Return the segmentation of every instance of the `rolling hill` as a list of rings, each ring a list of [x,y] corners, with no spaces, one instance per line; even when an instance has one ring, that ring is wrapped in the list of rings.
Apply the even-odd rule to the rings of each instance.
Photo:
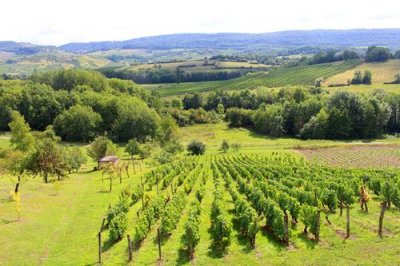
[[[290,85],[312,85],[316,79],[321,77],[326,78],[355,68],[362,62],[358,60],[353,61],[346,61],[308,66],[289,68],[283,68],[267,72],[250,73],[239,78],[225,81],[204,82],[175,84],[162,84],[146,85],[145,87],[159,92],[163,96],[170,96],[193,92],[203,92],[220,89],[223,90],[229,90],[252,89],[263,86],[264,87],[278,87]]]
[[[122,41],[114,41],[79,43],[71,43],[60,46],[59,49],[77,53],[86,53],[105,50],[118,49],[159,49],[161,50],[178,48],[191,49],[224,49],[247,50],[256,50],[277,47],[310,46],[326,46],[341,47],[379,45],[395,48],[400,47],[400,29],[356,29],[352,30],[336,30],[284,31],[268,33],[255,34],[233,33],[201,34],[176,34],[139,38]]]

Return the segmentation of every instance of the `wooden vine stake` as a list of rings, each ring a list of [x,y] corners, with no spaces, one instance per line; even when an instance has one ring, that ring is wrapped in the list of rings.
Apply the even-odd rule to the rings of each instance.
[[[101,265],[102,261],[102,245],[101,234],[101,230],[98,234],[98,261]]]
[[[161,229],[157,228],[157,233],[158,247],[159,255],[159,259],[160,261],[162,256],[161,251],[161,239],[160,230]]]
[[[381,210],[379,220],[379,227],[378,234],[381,238],[382,236],[382,230],[384,214],[386,210],[387,206],[387,202],[385,201],[384,200],[381,204]]]
[[[284,241],[286,246],[289,246],[289,221],[287,213],[285,211],[284,218]]]
[[[132,257],[133,249],[131,239],[129,234],[127,235],[128,247],[128,261],[130,262],[132,261]]]
[[[346,238],[347,240],[350,236],[350,207],[348,204],[346,207],[346,221],[347,219],[346,226]]]

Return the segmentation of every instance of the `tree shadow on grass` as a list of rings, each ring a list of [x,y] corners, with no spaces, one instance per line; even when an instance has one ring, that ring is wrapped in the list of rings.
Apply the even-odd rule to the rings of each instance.
[[[280,252],[286,249],[283,243],[274,236],[271,232],[266,226],[262,226],[260,231],[263,236],[266,237],[276,250],[276,251]]]
[[[297,235],[297,237],[303,241],[306,245],[307,248],[314,249],[317,244],[318,243],[314,240],[316,239],[311,239],[308,235],[303,232],[299,232]]]
[[[234,231],[235,230],[238,232],[236,236],[236,238],[239,244],[244,247],[243,248],[242,250],[244,253],[248,253],[255,249],[251,246],[248,238],[240,232],[240,227],[237,219],[233,218],[232,221]]]
[[[189,255],[187,250],[186,250],[182,248],[181,247],[178,251],[178,257],[176,261],[176,265],[184,265],[189,263],[190,261]]]
[[[109,250],[111,248],[116,244],[122,240],[122,239],[118,241],[113,241],[109,238],[103,243],[102,250],[104,252],[105,252]]]
[[[0,224],[4,224],[4,225],[8,224],[15,223],[19,220],[15,219],[17,220],[11,220],[1,219],[0,222]]]

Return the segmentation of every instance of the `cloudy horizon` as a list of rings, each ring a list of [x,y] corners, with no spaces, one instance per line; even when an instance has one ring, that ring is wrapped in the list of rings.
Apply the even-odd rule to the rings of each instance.
[[[361,29],[400,28],[400,15],[396,13],[400,6],[400,2],[392,0],[381,0],[379,5],[371,1],[366,1],[359,3],[342,0],[337,0],[334,5],[322,5],[321,1],[313,0],[298,1],[282,0],[278,2],[266,3],[262,0],[234,1],[221,0],[217,1],[207,0],[200,1],[186,0],[172,0],[168,1],[151,0],[143,1],[115,0],[111,2],[103,0],[97,1],[59,0],[55,1],[45,0],[30,1],[26,0],[14,0],[3,3],[3,10],[9,10],[0,16],[0,40],[9,41],[26,42],[43,45],[60,45],[72,42],[107,41],[116,41],[158,35],[181,33],[214,33],[225,32],[260,33],[290,30],[339,29]]]

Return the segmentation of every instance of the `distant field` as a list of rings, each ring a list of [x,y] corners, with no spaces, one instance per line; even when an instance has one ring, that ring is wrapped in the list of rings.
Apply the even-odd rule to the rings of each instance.
[[[347,146],[327,148],[297,149],[297,151],[304,155],[308,159],[315,162],[337,167],[375,168],[400,167],[400,145],[358,145],[356,146]]]
[[[354,69],[349,70],[343,73],[340,73],[329,78],[325,83],[325,85],[346,84],[348,80],[352,80],[355,70],[358,69],[362,71],[369,70],[372,72],[372,80],[373,84],[383,84],[388,82],[392,82],[394,79],[394,75],[400,73],[400,60],[391,60],[384,63],[365,63],[359,66]]]
[[[320,77],[327,78],[338,73],[341,73],[350,69],[353,69],[360,64],[360,61],[356,60],[355,61],[339,62],[324,64],[301,67],[279,69],[268,72],[264,72],[250,73],[242,77],[236,79],[224,81],[190,83],[174,84],[156,84],[144,86],[150,89],[158,91],[163,96],[170,96],[193,92],[202,92],[219,89],[224,90],[235,90],[252,89],[263,86],[266,87],[280,87],[290,85],[312,85],[316,79]]]
[[[330,147],[358,146],[380,145],[384,148],[384,145],[398,145],[400,149],[400,138],[395,138],[379,139],[372,141],[367,141],[355,140],[351,141],[329,140],[304,140],[292,138],[271,138],[267,136],[260,135],[250,130],[242,128],[229,128],[226,123],[221,123],[217,124],[213,124],[197,125],[179,128],[177,136],[182,142],[185,145],[193,140],[201,140],[207,144],[207,154],[211,154],[220,153],[219,149],[223,140],[226,140],[230,143],[237,143],[241,144],[243,152],[262,152],[267,150],[288,149],[310,149]]]
[[[269,67],[268,65],[260,64],[252,64],[248,62],[228,62],[212,60],[207,60],[207,62],[203,60],[194,60],[192,61],[177,62],[163,63],[156,63],[140,64],[130,67],[121,68],[121,69],[128,70],[151,69],[157,68],[164,69],[175,69],[180,66],[184,71],[196,72],[194,71],[206,71],[222,69],[226,70],[230,68],[263,68]]]

